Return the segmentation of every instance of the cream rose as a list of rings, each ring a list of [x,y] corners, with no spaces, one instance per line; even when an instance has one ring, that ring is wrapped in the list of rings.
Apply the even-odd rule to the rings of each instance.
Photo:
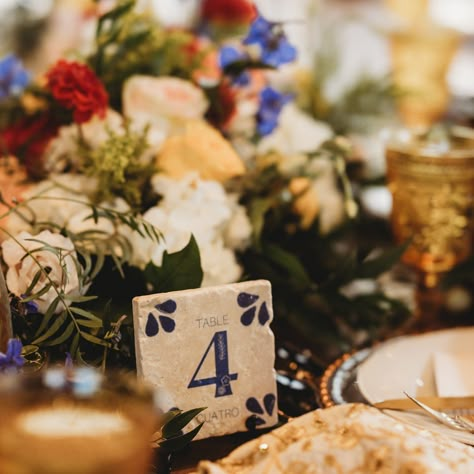
[[[80,295],[82,291],[76,266],[77,256],[74,246],[71,240],[61,235],[47,231],[43,231],[34,236],[27,232],[21,232],[16,238],[17,242],[11,238],[2,243],[2,253],[3,259],[8,266],[6,281],[9,291],[18,296],[23,296],[40,268],[32,257],[26,254],[25,249],[30,252],[36,250],[33,255],[43,268],[50,268],[47,278],[43,273],[31,293],[40,292],[51,280],[61,292],[67,295]],[[47,292],[38,297],[35,302],[38,306],[38,311],[44,313],[58,295],[52,286]],[[58,255],[48,250],[37,250],[46,244],[60,251]],[[64,309],[64,305],[59,304],[54,312],[58,313]],[[32,239],[44,242],[44,244],[33,240]]]
[[[130,78],[125,84],[123,92],[123,104],[124,114],[134,122],[141,126],[149,124],[153,144],[156,145],[161,131],[163,139],[173,131],[180,130],[186,121],[203,118],[209,104],[202,90],[188,81],[172,77],[155,77],[138,75]]]
[[[222,183],[232,178],[243,175],[245,171],[245,167],[241,159],[228,141],[215,129],[204,121],[189,121],[182,132],[167,139],[157,157],[157,164],[160,170],[169,177],[180,179],[193,172],[197,172],[202,180],[214,180]]]

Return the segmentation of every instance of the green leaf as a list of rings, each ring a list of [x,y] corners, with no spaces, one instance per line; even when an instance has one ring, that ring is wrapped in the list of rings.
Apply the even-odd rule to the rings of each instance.
[[[36,333],[35,332],[35,337],[37,337],[44,332],[55,312],[58,306],[61,301],[61,296],[57,296],[52,302],[43,316],[41,323]]]
[[[163,256],[162,266],[158,267],[150,262],[145,269],[145,277],[152,286],[154,292],[165,292],[196,288],[200,287],[203,279],[203,274],[198,246],[194,237],[192,235],[189,242],[182,250],[175,253],[169,254],[166,251]]]
[[[44,345],[49,346],[53,346],[58,345],[66,341],[72,334],[74,330],[75,326],[73,322],[70,322],[64,332],[54,339],[49,341]]]
[[[287,272],[289,278],[297,285],[304,288],[312,285],[312,281],[299,259],[291,253],[274,244],[267,244],[269,243],[263,245],[263,252],[266,257]]]
[[[70,295],[64,295],[63,299],[74,303],[79,303],[86,302],[94,300],[98,298],[97,296],[90,296]]]
[[[78,333],[77,332],[72,341],[69,351],[72,357],[74,358],[78,349],[79,344],[80,340],[80,334]]]
[[[25,295],[30,295],[33,290],[34,286],[35,287],[44,271],[43,268],[40,268],[36,273],[33,278],[30,284],[26,290],[24,292]]]
[[[249,216],[252,223],[253,232],[253,236],[254,242],[258,245],[260,241],[262,231],[264,227],[265,221],[265,215],[272,206],[273,200],[269,198],[255,198],[251,203],[249,207]]]
[[[23,346],[22,350],[21,352],[22,356],[27,356],[36,352],[40,349],[39,348],[37,345],[30,345],[32,344]]]
[[[92,313],[81,308],[71,306],[69,309],[72,312],[87,319],[102,323],[102,320],[98,317]]]
[[[170,438],[176,435],[196,417],[200,413],[207,408],[197,408],[188,411],[176,414],[173,418],[164,425],[162,429],[162,434],[164,438]]]
[[[103,324],[102,325],[102,321],[86,320],[76,319],[76,323],[81,326],[91,328],[97,329],[102,328]]]
[[[35,293],[27,297],[21,299],[21,303],[26,303],[40,298],[40,297],[48,292],[51,288],[53,286],[52,283],[47,283],[42,289]]]
[[[94,344],[100,345],[106,347],[110,347],[110,344],[103,340],[86,332],[81,331],[81,336],[86,340]]]
[[[204,423],[202,423],[189,432],[181,436],[163,440],[163,441],[159,442],[159,446],[164,449],[168,451],[178,451],[186,446],[190,442],[191,442],[201,429]]]
[[[58,315],[56,319],[53,323],[47,330],[47,331],[33,341],[32,340],[32,344],[37,345],[45,341],[51,337],[60,329],[64,322],[66,317],[65,312],[64,312],[59,315]]]
[[[160,419],[160,426],[162,427],[164,426],[175,417],[181,413],[182,413],[182,410],[177,409],[173,409],[163,414]]]
[[[355,271],[354,279],[373,279],[392,268],[400,259],[412,241],[408,241],[401,245],[396,247],[385,252],[381,255],[375,258],[364,261]]]
[[[124,3],[120,5],[120,4],[116,7],[106,13],[99,18],[99,22],[102,24],[107,20],[117,21],[116,20],[129,12],[134,6],[136,0],[131,0]]]

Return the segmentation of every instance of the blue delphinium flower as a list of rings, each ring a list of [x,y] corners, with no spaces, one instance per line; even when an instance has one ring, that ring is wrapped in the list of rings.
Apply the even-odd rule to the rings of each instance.
[[[258,16],[251,26],[248,35],[242,42],[247,45],[256,44],[260,46],[261,50],[261,60],[266,64],[273,67],[277,67],[280,65],[291,62],[295,59],[297,54],[296,50],[288,41],[282,29],[280,24],[267,21],[263,17]]]
[[[249,56],[245,52],[241,51],[234,47],[230,46],[225,46],[220,49],[219,54],[219,64],[221,69],[224,70],[229,66],[235,63],[249,60]],[[248,85],[250,81],[250,75],[244,71],[238,74],[237,74],[232,77],[232,83],[239,86],[244,86]]]
[[[257,131],[263,136],[270,134],[277,126],[280,113],[284,105],[293,99],[290,94],[282,94],[271,87],[265,87],[260,94],[260,106],[257,115]]]
[[[17,95],[28,85],[30,78],[29,74],[24,68],[21,61],[14,55],[10,54],[0,60],[0,100],[1,100],[11,95]]]
[[[16,371],[24,365],[25,360],[21,354],[22,348],[22,344],[20,340],[16,339],[9,339],[6,354],[0,353],[0,372],[5,372]]]

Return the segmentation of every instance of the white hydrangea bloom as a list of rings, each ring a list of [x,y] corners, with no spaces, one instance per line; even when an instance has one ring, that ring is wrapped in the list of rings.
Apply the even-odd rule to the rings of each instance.
[[[134,255],[133,264],[142,267],[151,259],[155,265],[161,266],[164,251],[171,253],[181,250],[189,241],[191,234],[195,237],[200,250],[204,277],[203,286],[207,286],[228,283],[237,281],[241,274],[241,268],[235,257],[235,250],[245,248],[249,241],[252,229],[244,208],[238,204],[235,196],[228,195],[221,184],[213,181],[200,180],[196,174],[191,174],[180,180],[176,180],[157,174],[152,181],[155,191],[163,197],[158,205],[148,210],[144,215],[144,219],[154,225],[164,235],[164,241],[158,244],[145,239],[134,233],[133,238]]]
[[[44,153],[45,167],[49,172],[61,173],[68,165],[77,166],[81,163],[78,146],[79,140],[79,128],[76,124],[60,127],[56,137],[52,139]],[[109,138],[108,130],[118,134],[124,133],[123,120],[122,116],[116,111],[109,109],[104,119],[94,116],[87,122],[81,125],[81,129],[82,137],[89,147],[93,149],[97,148]]]

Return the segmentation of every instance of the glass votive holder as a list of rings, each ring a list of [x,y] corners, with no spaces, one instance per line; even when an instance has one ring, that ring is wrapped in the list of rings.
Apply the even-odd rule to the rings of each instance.
[[[0,376],[0,472],[11,474],[149,474],[152,450],[150,441],[157,422],[153,391],[131,375],[116,373],[106,376],[90,368],[64,369],[53,368],[39,372]]]

